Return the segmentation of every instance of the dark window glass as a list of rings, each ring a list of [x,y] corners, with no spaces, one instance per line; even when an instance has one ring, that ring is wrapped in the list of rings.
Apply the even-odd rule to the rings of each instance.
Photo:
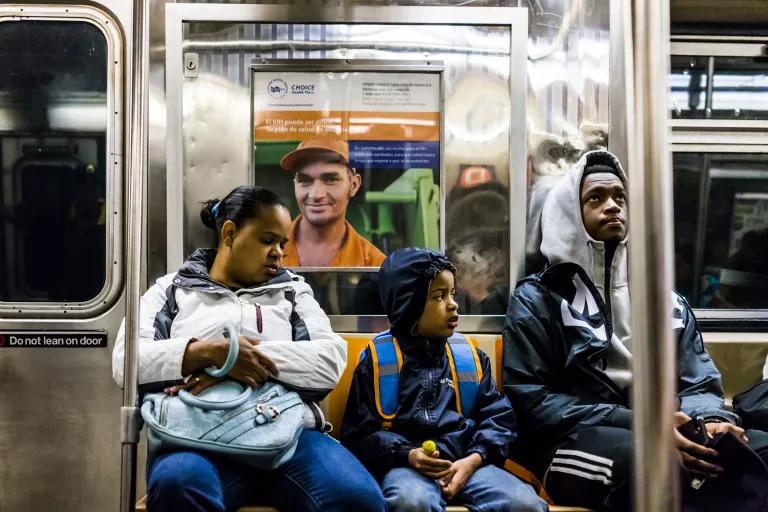
[[[707,77],[707,57],[685,56],[671,56],[671,73],[669,79],[670,95],[673,117],[686,118],[705,118],[705,112]]]
[[[672,56],[671,62],[670,87],[672,118],[691,119],[716,119],[753,120],[768,119],[768,58],[760,57],[717,57],[695,56]],[[712,89],[709,94],[707,84],[711,79]],[[711,78],[709,70],[711,65]]]
[[[107,92],[107,41],[97,26],[83,22],[35,21],[5,21],[0,24],[0,248],[0,300],[7,302],[84,302],[97,296],[104,286],[106,250],[105,227]]]
[[[675,153],[673,161],[674,175],[675,248],[676,286],[694,307],[709,308],[763,309],[768,308],[768,180],[768,154]]]

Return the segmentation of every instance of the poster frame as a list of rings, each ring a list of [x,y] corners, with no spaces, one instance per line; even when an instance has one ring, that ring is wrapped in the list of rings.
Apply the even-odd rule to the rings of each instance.
[[[250,129],[248,161],[251,179],[255,179],[254,156],[254,147],[256,143],[254,124],[254,77],[256,73],[283,72],[302,72],[315,73],[330,72],[341,73],[348,72],[407,73],[434,74],[438,76],[439,84],[438,94],[440,151],[438,173],[439,177],[438,184],[440,188],[439,209],[439,251],[445,251],[445,185],[445,147],[444,68],[443,62],[439,60],[393,60],[371,59],[254,59],[250,66]],[[301,266],[294,268],[302,273],[317,272],[377,272],[380,267],[323,267]]]
[[[166,4],[164,30],[165,52],[164,58],[165,112],[166,237],[165,271],[175,271],[184,260],[183,236],[184,222],[183,211],[184,183],[183,109],[184,57],[184,26],[189,23],[208,22],[279,24],[384,24],[422,26],[448,25],[504,27],[509,30],[508,66],[509,70],[510,130],[509,135],[510,231],[509,278],[511,289],[525,273],[525,250],[528,184],[528,155],[526,117],[527,109],[527,68],[529,13],[528,7],[447,6],[355,5],[307,5],[299,9],[289,4],[208,4],[182,2]],[[336,332],[375,332],[377,316],[341,315],[328,315]],[[504,315],[462,315],[462,330],[466,332],[498,334],[503,326]]]

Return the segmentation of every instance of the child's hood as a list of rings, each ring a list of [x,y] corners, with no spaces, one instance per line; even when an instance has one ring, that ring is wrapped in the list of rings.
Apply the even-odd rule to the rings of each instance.
[[[407,248],[394,251],[386,258],[379,271],[379,295],[391,325],[390,330],[394,336],[405,337],[414,335],[414,329],[425,307],[430,284],[440,271],[447,269],[454,271],[454,267],[444,254],[430,249],[414,248]]]

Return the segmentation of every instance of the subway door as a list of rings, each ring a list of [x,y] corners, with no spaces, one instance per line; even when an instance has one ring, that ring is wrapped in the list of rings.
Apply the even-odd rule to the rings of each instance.
[[[120,389],[112,380],[111,351],[123,314],[123,134],[126,42],[130,40],[130,3],[113,1],[103,6],[70,6],[0,5],[0,511],[52,511],[115,510],[119,504],[120,451],[119,428]]]

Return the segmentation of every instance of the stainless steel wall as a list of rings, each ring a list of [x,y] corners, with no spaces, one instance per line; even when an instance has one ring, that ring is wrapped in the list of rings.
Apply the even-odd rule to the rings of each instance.
[[[61,321],[0,319],[0,329],[106,329],[110,335],[110,349],[20,349],[0,351],[0,508],[3,512],[30,511],[116,510],[119,497],[119,423],[120,391],[111,379],[111,347],[124,310],[120,301],[110,311],[94,319]],[[542,176],[557,174],[575,158],[575,149],[605,144],[608,97],[608,0],[546,0],[528,1],[447,1],[381,2],[339,2],[343,5],[422,5],[527,6],[529,10],[529,41],[528,78],[528,94],[529,182],[534,183]],[[149,281],[165,273],[166,212],[165,177],[166,172],[164,0],[151,2],[150,151],[147,260]],[[216,77],[208,85],[215,90],[228,92],[232,86],[242,87],[246,56],[232,56],[204,64]],[[130,48],[130,2],[107,0],[102,1],[122,24],[126,47]],[[200,131],[203,143],[210,134],[242,121],[235,112]],[[282,26],[262,26],[264,31],[287,37]],[[189,92],[205,103],[208,89],[200,88]],[[222,190],[235,183],[222,175],[215,186]],[[140,465],[139,494],[143,492],[143,461]],[[323,0],[290,3],[323,6]],[[311,39],[317,36],[309,28],[302,37]],[[233,156],[228,166],[243,165]]]
[[[342,5],[440,5],[529,7],[527,128],[529,168],[529,192],[543,193],[553,181],[549,176],[559,176],[587,149],[608,146],[609,0],[451,1],[426,1],[404,2],[338,2]],[[249,134],[246,130],[249,87],[248,65],[257,55],[272,58],[303,58],[374,57],[381,53],[341,48],[337,50],[312,50],[301,44],[285,44],[291,41],[320,43],[339,39],[339,34],[323,25],[249,24],[233,25],[191,26],[185,33],[185,51],[200,52],[199,79],[184,88],[185,141],[184,186],[190,193],[183,198],[185,251],[210,240],[210,235],[197,220],[199,202],[249,180],[246,149]],[[152,92],[151,119],[155,122],[151,137],[150,218],[165,221],[165,202],[159,199],[164,185],[165,156],[163,147],[164,33],[160,20],[164,13],[164,4],[155,2],[152,13]],[[150,238],[158,248],[149,251],[149,275],[155,277],[167,272],[163,251],[159,250],[164,241],[164,225],[150,225]],[[505,80],[503,60],[467,63],[484,74],[477,81],[492,91],[495,82]],[[223,47],[216,51],[194,44],[198,41],[259,41],[260,51],[237,51]],[[246,3],[322,6],[325,2],[314,0],[267,2],[229,2]],[[211,134],[217,134],[216,139],[221,146],[212,151]],[[503,160],[493,163],[503,168],[509,164]],[[449,164],[447,184],[452,182]],[[477,85],[466,82],[467,89]]]

